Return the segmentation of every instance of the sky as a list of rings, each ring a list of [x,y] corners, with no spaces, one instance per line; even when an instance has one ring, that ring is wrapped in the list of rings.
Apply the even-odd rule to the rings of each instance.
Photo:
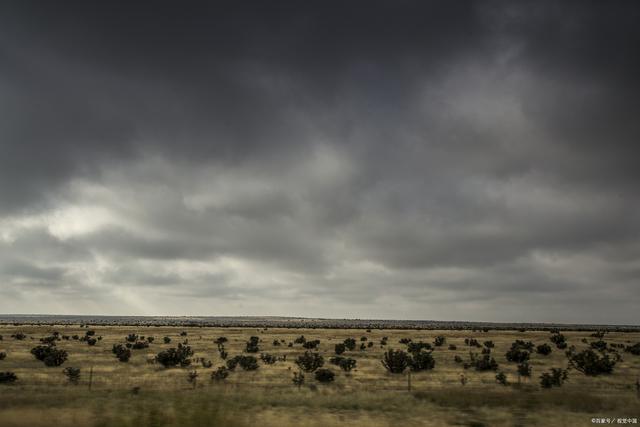
[[[640,5],[635,1],[268,1],[19,1],[0,2],[0,313],[151,315],[263,315],[350,318],[637,324],[640,293]]]

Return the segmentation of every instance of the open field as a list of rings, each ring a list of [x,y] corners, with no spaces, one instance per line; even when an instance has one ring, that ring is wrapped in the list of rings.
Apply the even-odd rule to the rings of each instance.
[[[318,426],[337,425],[372,426],[403,425],[534,426],[591,425],[593,417],[640,418],[640,404],[636,383],[640,370],[640,357],[623,349],[640,341],[640,332],[609,331],[602,339],[607,342],[609,356],[619,358],[611,374],[589,376],[570,368],[567,381],[560,387],[541,388],[539,376],[551,368],[568,368],[568,358],[550,340],[551,332],[541,330],[445,330],[261,328],[160,326],[50,325],[0,324],[0,351],[7,355],[0,363],[0,372],[14,372],[18,380],[9,384],[0,384],[0,426],[202,426],[213,425]],[[402,338],[433,344],[436,336],[445,337],[444,345],[433,347],[434,368],[411,374],[410,392],[407,373],[389,374],[380,361],[389,348],[407,350],[407,345],[398,343]],[[335,372],[335,380],[327,384],[317,382],[312,372],[305,373],[305,383],[299,388],[292,383],[293,376],[299,369],[294,360],[306,351],[296,340],[302,335],[308,340],[320,340],[317,352],[324,357],[324,367]],[[259,336],[258,369],[246,371],[237,366],[223,381],[212,381],[211,374],[226,363],[220,356],[216,338],[226,337],[228,341],[223,344],[228,360],[238,355],[247,355],[246,344],[252,336]],[[530,352],[531,377],[518,379],[517,363],[506,361],[505,354],[515,340],[551,345],[553,351],[548,355]],[[54,347],[68,352],[68,358],[61,366],[47,367],[29,352],[54,332],[60,332]],[[498,370],[476,371],[473,367],[463,368],[471,351],[481,354],[481,348],[465,344],[466,338],[475,338],[478,342],[493,341],[491,355],[499,365]],[[191,363],[188,367],[166,368],[153,360],[159,352],[175,347],[182,342],[192,348]],[[356,359],[356,367],[348,373],[330,363],[336,345],[348,338],[355,338],[356,348],[341,355]],[[147,348],[133,349],[129,362],[120,362],[111,350],[114,345],[125,344],[128,334],[137,334],[138,342],[154,338]],[[563,331],[567,343],[578,352],[601,340],[588,331]],[[62,372],[68,366],[82,369],[78,384],[73,385]],[[275,355],[279,361],[269,365],[260,360],[260,353]],[[101,337],[92,347],[83,339],[88,331],[95,331],[94,337]],[[508,382],[506,386],[496,382],[496,372],[503,372]],[[188,372],[198,373],[195,382],[188,382]],[[212,367],[204,367],[201,359],[212,362]],[[11,337],[20,333],[27,335],[23,340]],[[458,364],[453,360],[457,356],[464,361]]]

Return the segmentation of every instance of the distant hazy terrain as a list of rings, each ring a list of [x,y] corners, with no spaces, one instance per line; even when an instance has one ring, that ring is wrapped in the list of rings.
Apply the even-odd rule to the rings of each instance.
[[[100,325],[135,325],[225,327],[314,328],[341,328],[354,329],[361,328],[446,330],[451,329],[481,329],[485,328],[505,330],[513,329],[546,330],[560,328],[566,330],[603,330],[640,331],[640,325],[569,324],[551,323],[511,323],[455,321],[421,320],[350,319],[335,319],[265,316],[244,316],[238,317],[216,316],[112,316],[71,315],[0,314],[0,324],[52,324],[66,325],[77,324]]]

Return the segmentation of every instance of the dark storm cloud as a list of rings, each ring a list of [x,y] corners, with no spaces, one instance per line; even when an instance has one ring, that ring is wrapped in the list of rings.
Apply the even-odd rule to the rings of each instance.
[[[579,291],[589,307],[604,298],[597,286],[611,286],[607,311],[615,323],[631,319],[614,310],[614,301],[633,301],[639,261],[640,209],[635,192],[640,182],[639,156],[640,64],[638,57],[640,7],[632,1],[600,2],[185,2],[4,2],[0,7],[0,245],[5,297],[25,283],[47,283],[105,298],[103,311],[149,310],[137,290],[157,287],[157,310],[178,310],[165,301],[171,294],[247,301],[234,309],[246,314],[258,307],[268,313],[291,314],[291,300],[308,315],[420,317],[430,302],[459,300],[470,311],[456,315],[491,320],[504,299],[523,294],[536,298],[535,309],[522,316],[588,321],[583,313],[565,314],[554,304],[543,310],[547,295],[554,294],[571,308],[568,295]],[[406,311],[388,311],[383,300],[400,295]],[[341,300],[360,306],[351,313]],[[333,307],[323,312],[318,300]]]

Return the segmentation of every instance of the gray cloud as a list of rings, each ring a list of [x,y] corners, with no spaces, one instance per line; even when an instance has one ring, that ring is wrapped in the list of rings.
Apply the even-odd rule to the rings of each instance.
[[[640,206],[635,195],[640,182],[637,114],[640,66],[637,56],[639,7],[633,2],[349,2],[210,3],[206,2],[103,3],[65,2],[64,6],[25,0],[0,5],[0,278],[0,312],[90,312],[105,314],[243,314],[632,323],[639,269]]]

